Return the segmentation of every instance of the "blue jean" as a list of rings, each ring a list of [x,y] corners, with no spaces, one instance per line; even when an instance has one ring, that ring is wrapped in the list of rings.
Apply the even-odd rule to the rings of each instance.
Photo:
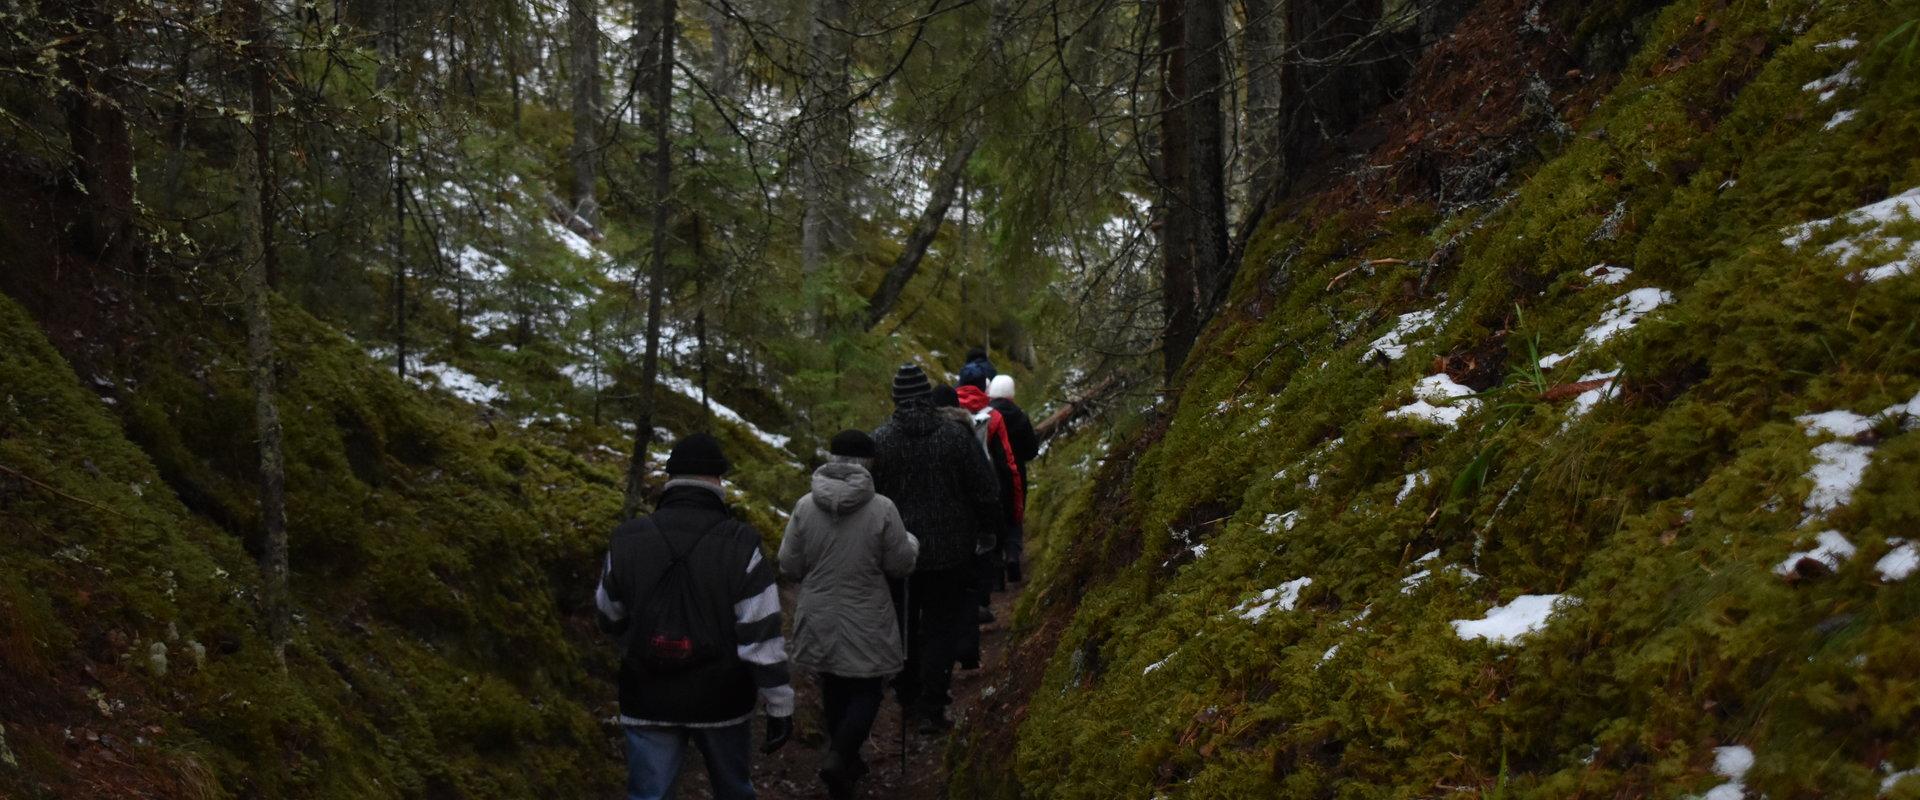
[[[755,792],[750,779],[751,721],[744,721],[739,724],[716,728],[662,727],[626,727],[628,762],[627,800],[662,800],[669,797],[689,741],[698,745],[706,765],[715,800],[754,800]]]

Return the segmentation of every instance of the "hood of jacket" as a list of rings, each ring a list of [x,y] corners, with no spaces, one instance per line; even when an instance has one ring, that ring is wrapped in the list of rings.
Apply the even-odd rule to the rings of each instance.
[[[988,407],[990,400],[985,392],[975,386],[969,385],[958,386],[957,392],[961,406],[970,412],[977,413]]]
[[[843,516],[858,510],[872,500],[875,494],[872,476],[867,469],[857,464],[845,463],[830,463],[817,468],[813,474],[811,484],[813,503],[824,511],[835,516]]]

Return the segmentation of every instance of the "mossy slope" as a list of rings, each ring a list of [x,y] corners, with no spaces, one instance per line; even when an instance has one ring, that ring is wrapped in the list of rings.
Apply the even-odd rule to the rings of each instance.
[[[195,333],[143,342],[88,367],[88,389],[20,305],[0,297],[0,523],[9,541],[0,551],[1,719],[10,762],[0,764],[0,795],[23,798],[64,796],[247,797],[525,797],[548,793],[588,797],[617,782],[618,756],[594,717],[612,692],[601,677],[606,667],[582,618],[598,549],[618,509],[617,468],[588,462],[526,433],[488,430],[378,370],[346,339],[294,310],[281,309],[280,345],[287,361],[284,393],[297,632],[282,669],[259,632],[258,571],[246,549],[258,508],[251,502],[250,395],[223,324],[155,328]]]
[[[1917,223],[1823,226],[1798,246],[1785,243],[1801,226],[1920,186],[1920,77],[1902,54],[1920,3],[1735,2],[1674,2],[1642,22],[1646,43],[1613,90],[1504,197],[1456,210],[1406,204],[1379,216],[1278,219],[1252,247],[1226,314],[1212,326],[1148,446],[1130,464],[1098,460],[1105,442],[1067,442],[1043,466],[1033,534],[1044,563],[1021,619],[1072,617],[1019,724],[1016,760],[981,792],[1055,798],[1244,797],[1684,797],[1729,782],[1713,772],[1717,747],[1750,747],[1747,797],[1876,796],[1891,772],[1920,765],[1920,581],[1882,579],[1875,562],[1920,528],[1920,328],[1920,274],[1864,282],[1854,273],[1907,256]],[[1459,637],[1453,626],[1527,594],[1566,596],[1542,628],[1509,645]],[[1454,428],[1393,413],[1415,402],[1417,380],[1440,372],[1481,395]],[[1858,552],[1789,582],[1774,569],[1831,528]],[[1596,344],[1584,335],[1632,292],[1670,298],[1628,331]],[[1840,499],[1812,479],[1839,452],[1865,457],[1864,481]],[[1401,314],[1436,310],[1397,361],[1371,354]],[[1844,436],[1813,430],[1795,417],[1844,409],[1864,416],[1912,403]],[[1823,247],[1846,236],[1868,244],[1857,258]],[[1891,796],[1920,796],[1920,778],[1886,783]],[[1109,578],[1087,565],[1138,552]],[[1571,354],[1547,371],[1534,367],[1548,353]]]

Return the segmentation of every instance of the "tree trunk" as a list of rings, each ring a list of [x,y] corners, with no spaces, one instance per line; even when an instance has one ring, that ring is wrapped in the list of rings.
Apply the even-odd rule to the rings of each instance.
[[[801,178],[804,207],[802,223],[802,271],[809,295],[818,297],[821,275],[829,263],[839,256],[846,236],[848,162],[852,133],[851,92],[849,81],[852,40],[845,32],[850,14],[850,0],[810,0],[812,25],[808,55],[810,79],[801,114],[806,133],[801,138]],[[816,301],[809,310],[816,333],[825,331],[826,321]]]
[[[936,175],[927,206],[916,221],[906,240],[904,248],[886,273],[881,283],[869,299],[864,328],[870,331],[892,311],[902,292],[916,272],[928,249],[945,221],[969,161],[979,142],[978,134],[968,133],[954,152],[950,153]]]
[[[240,204],[249,366],[255,393],[255,421],[258,444],[262,542],[259,559],[263,577],[263,610],[275,656],[284,664],[285,649],[290,636],[290,603],[283,434],[276,403],[277,381],[271,309],[272,281],[275,270],[273,235],[275,215],[271,133],[274,104],[268,68],[267,32],[258,0],[236,0],[246,42],[244,73],[249,87],[252,119],[249,139],[240,150],[240,179],[245,197]]]
[[[588,228],[597,227],[599,214],[595,193],[595,185],[599,153],[596,133],[599,120],[599,69],[600,33],[597,20],[597,0],[569,0],[569,64],[573,133],[569,156],[572,173],[570,200],[573,215]]]
[[[1283,21],[1280,8],[1287,0],[1241,0],[1245,18],[1241,46],[1246,75],[1246,121],[1244,137],[1244,151],[1248,166],[1248,196],[1250,200],[1249,223],[1265,205],[1261,201],[1278,177],[1281,111],[1281,77]]]
[[[1162,346],[1164,376],[1169,386],[1198,335],[1199,322],[1196,315],[1197,267],[1193,261],[1193,213],[1186,203],[1190,195],[1192,162],[1188,150],[1190,140],[1188,74],[1183,1],[1179,0],[1158,0],[1157,18],[1161,80],[1158,94],[1160,119],[1157,182],[1161,193],[1155,211],[1162,252],[1162,303],[1164,319]]]
[[[1383,11],[1383,0],[1289,0],[1286,4],[1286,26],[1290,56],[1282,66],[1282,94],[1285,106],[1281,145],[1281,170],[1275,190],[1282,193],[1305,174],[1316,156],[1375,107],[1387,100],[1404,66],[1394,56],[1386,38],[1375,33]]]
[[[73,40],[58,50],[58,68],[65,87],[60,97],[74,160],[72,167],[78,185],[87,194],[87,208],[78,232],[80,248],[106,267],[122,266],[131,249],[135,180],[131,130],[123,104],[122,77],[125,69],[115,14],[104,0],[65,0],[59,7],[73,31]]]
[[[654,160],[651,258],[646,343],[634,442],[625,492],[623,517],[630,519],[638,515],[646,490],[648,451],[652,442],[660,360],[659,351],[670,227],[671,163],[670,131],[676,9],[675,0],[661,0],[659,17],[659,59],[655,67],[651,116],[654,123],[655,155]]]
[[[1226,91],[1226,47],[1223,0],[1189,0],[1184,18],[1187,64],[1186,83],[1188,97],[1186,121],[1190,135],[1187,207],[1192,215],[1192,240],[1196,314],[1203,325],[1211,315],[1232,273],[1228,259],[1225,156],[1226,134],[1223,95]]]

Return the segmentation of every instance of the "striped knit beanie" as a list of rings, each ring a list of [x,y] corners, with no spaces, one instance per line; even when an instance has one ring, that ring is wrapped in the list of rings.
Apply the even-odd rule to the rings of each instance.
[[[914,401],[925,401],[930,395],[932,390],[931,383],[922,369],[916,365],[909,363],[899,367],[892,381],[892,396],[898,406]]]

